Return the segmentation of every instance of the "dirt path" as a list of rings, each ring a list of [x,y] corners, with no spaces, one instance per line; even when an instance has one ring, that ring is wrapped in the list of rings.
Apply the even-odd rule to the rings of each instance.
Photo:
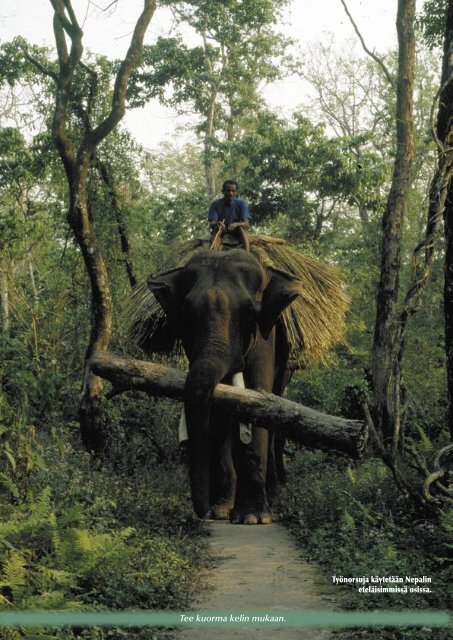
[[[208,591],[196,606],[201,610],[229,610],[238,614],[254,610],[266,611],[269,615],[282,615],[289,610],[322,610],[335,608],[335,594],[333,589],[317,568],[301,560],[293,541],[285,529],[277,524],[262,526],[235,526],[223,521],[217,521],[210,525],[212,530],[211,547],[215,555],[219,557],[218,566],[207,573]],[[258,638],[262,640],[288,639],[295,640],[329,640],[332,631],[326,629],[268,628],[233,627],[215,628],[207,626],[195,628],[186,627],[179,636],[179,640],[202,640],[213,637],[217,640]]]

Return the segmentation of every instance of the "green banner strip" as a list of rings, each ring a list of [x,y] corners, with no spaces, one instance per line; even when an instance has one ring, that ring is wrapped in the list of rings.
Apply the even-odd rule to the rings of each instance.
[[[452,618],[448,612],[410,610],[398,612],[392,611],[353,612],[313,611],[282,611],[278,610],[266,611],[199,611],[171,612],[144,610],[128,610],[126,611],[99,611],[95,612],[77,611],[10,611],[0,613],[0,627],[65,627],[69,626],[90,627],[112,626],[117,627],[145,627],[149,626],[176,627],[193,627],[197,626],[257,628],[268,627],[370,627],[381,626],[404,627],[445,627],[451,624]]]

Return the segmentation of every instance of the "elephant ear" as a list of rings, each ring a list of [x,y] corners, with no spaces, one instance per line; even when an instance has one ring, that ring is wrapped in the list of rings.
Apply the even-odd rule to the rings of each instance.
[[[269,278],[269,282],[264,290],[262,297],[261,310],[258,322],[259,329],[264,339],[267,339],[273,327],[276,323],[280,315],[284,310],[300,293],[300,280],[295,276],[287,272],[276,269],[268,266],[267,270]]]
[[[183,269],[179,267],[160,274],[154,277],[150,277],[147,282],[148,286],[153,293],[166,314],[170,318],[174,318],[178,312],[180,299],[178,283]]]

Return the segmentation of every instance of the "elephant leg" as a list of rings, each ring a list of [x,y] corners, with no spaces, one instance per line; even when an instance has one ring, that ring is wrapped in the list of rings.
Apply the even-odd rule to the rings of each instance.
[[[265,482],[267,464],[268,434],[266,429],[254,427],[251,445],[244,445],[237,436],[235,440],[235,463],[237,475],[237,485],[235,503],[229,519],[234,524],[268,524],[272,522],[271,511],[267,501]]]
[[[275,377],[272,391],[275,395],[282,396],[291,378],[292,372],[288,369],[289,349],[287,341],[280,323],[276,325],[276,348]],[[277,483],[284,483],[287,477],[283,459],[283,452],[286,441],[286,433],[282,431],[273,432],[272,461],[272,466],[268,464],[268,484],[270,492],[275,494],[277,489]]]
[[[278,432],[274,434],[274,454],[275,460],[276,476],[279,483],[284,484],[287,478],[286,470],[284,465],[283,456],[283,452],[286,442],[286,434],[283,432]]]
[[[237,484],[235,504],[230,519],[233,524],[268,524],[272,522],[272,515],[267,499],[266,484],[269,444],[269,431],[261,427],[253,427],[252,441],[250,445],[245,445],[239,441],[239,437],[235,439],[235,463],[237,474]],[[244,376],[247,388],[262,389],[268,391],[272,391],[274,376],[274,358],[275,336],[274,330],[266,341],[259,335],[254,347],[248,355]]]
[[[226,424],[224,418],[216,411],[214,411],[211,420],[211,453],[210,455],[211,465],[210,469],[211,473],[211,493],[210,498],[211,506],[209,514],[212,519],[228,519],[231,509],[233,508],[236,489],[236,474],[233,463],[232,438],[233,421],[229,420]]]
[[[277,486],[279,478],[278,475],[276,453],[276,436],[275,432],[270,432],[269,435],[267,468],[266,481],[266,491],[270,503],[272,503],[277,493]]]

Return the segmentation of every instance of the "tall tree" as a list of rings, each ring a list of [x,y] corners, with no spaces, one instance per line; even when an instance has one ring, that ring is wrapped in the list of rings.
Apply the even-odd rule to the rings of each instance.
[[[446,351],[447,369],[447,384],[449,400],[449,419],[450,429],[453,437],[453,184],[452,180],[453,168],[453,61],[452,57],[453,43],[453,1],[449,0],[446,13],[445,26],[443,62],[439,100],[439,107],[436,131],[439,149],[439,161],[440,177],[438,188],[441,204],[445,203],[444,216],[445,242],[444,302]]]
[[[156,7],[156,0],[144,0],[143,9],[134,29],[129,48],[116,74],[110,111],[97,125],[92,122],[95,101],[97,96],[97,77],[95,72],[83,62],[83,33],[70,0],[50,0],[54,11],[53,25],[58,59],[58,71],[44,67],[36,60],[36,65],[55,81],[56,89],[52,128],[53,138],[65,170],[69,193],[69,204],[67,218],[83,256],[91,286],[92,328],[85,359],[86,363],[81,396],[80,413],[82,437],[88,449],[96,449],[100,447],[99,435],[101,380],[90,371],[88,361],[93,352],[106,350],[110,341],[112,320],[112,304],[108,273],[94,227],[87,186],[90,164],[98,146],[114,129],[125,113],[125,103],[128,81],[140,58],[145,33]],[[84,71],[88,79],[88,90],[86,95],[80,96],[77,91],[77,75]],[[83,123],[82,132],[71,129],[71,117],[75,111]]]
[[[214,156],[217,140],[221,138],[233,139],[240,130],[240,117],[245,112],[254,112],[262,102],[258,90],[266,83],[281,77],[285,67],[285,51],[288,40],[274,30],[282,7],[287,4],[287,0],[258,0],[254,2],[203,0],[164,0],[163,4],[169,5],[174,13],[178,25],[188,26],[195,32],[199,45],[188,48],[180,35],[170,38],[160,38],[154,47],[145,47],[140,71],[135,76],[135,91],[131,91],[131,96],[138,105],[150,97],[159,97],[163,102],[184,110],[189,103],[200,119],[197,130],[202,140],[204,152],[203,160],[205,175],[207,196],[212,199],[216,192],[216,169]]]
[[[396,95],[396,154],[390,191],[382,222],[381,268],[377,299],[376,319],[371,364],[372,381],[374,397],[374,417],[377,428],[388,445],[399,438],[398,430],[394,430],[396,414],[399,404],[399,393],[394,372],[397,325],[397,306],[401,260],[402,225],[407,203],[415,146],[413,120],[413,91],[415,60],[415,36],[414,32],[415,10],[415,0],[399,0],[397,16],[398,50],[398,65]]]

